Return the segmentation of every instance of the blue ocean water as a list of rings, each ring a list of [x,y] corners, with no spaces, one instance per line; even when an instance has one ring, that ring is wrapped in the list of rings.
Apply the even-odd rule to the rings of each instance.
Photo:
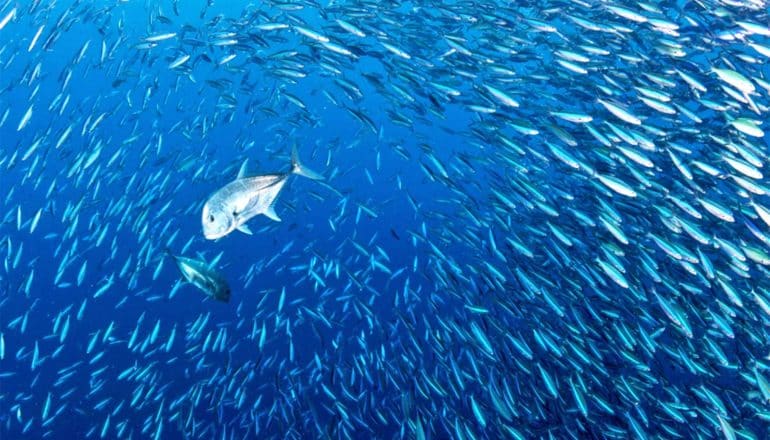
[[[770,17],[766,1],[472,3],[468,2],[8,1],[0,4],[0,336],[0,438],[769,438],[770,380],[768,349],[770,234],[767,115],[770,104]],[[260,214],[246,222],[252,234],[236,231],[214,241],[203,237],[201,210],[213,193],[239,177],[290,173],[292,147],[306,167],[325,177],[318,181],[293,174],[275,200],[279,223]],[[232,294],[228,302],[214,300],[201,283],[185,279],[174,257],[192,258],[225,279]]]

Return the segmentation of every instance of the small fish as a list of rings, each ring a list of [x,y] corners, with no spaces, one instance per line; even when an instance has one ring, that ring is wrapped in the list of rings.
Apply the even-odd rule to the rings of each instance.
[[[181,66],[182,65],[190,59],[190,55],[188,54],[183,54],[169,64],[168,68],[170,69],[174,69]]]
[[[146,42],[151,42],[151,43],[163,41],[171,39],[177,36],[177,34],[175,33],[165,33],[161,34],[158,34],[146,37],[144,40]]]

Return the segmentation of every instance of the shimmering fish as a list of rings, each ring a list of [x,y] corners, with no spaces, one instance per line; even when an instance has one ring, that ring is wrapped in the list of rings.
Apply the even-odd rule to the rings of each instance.
[[[230,288],[227,282],[221,274],[216,271],[206,262],[186,257],[172,255],[179,269],[186,281],[192,284],[214,299],[224,302],[229,302],[231,294]]]
[[[275,213],[274,206],[276,199],[290,176],[297,174],[315,180],[322,180],[320,175],[304,167],[299,161],[296,148],[292,148],[292,167],[289,173],[261,175],[250,177],[244,177],[245,171],[242,167],[237,179],[229,183],[211,195],[202,209],[202,225],[205,238],[212,240],[223,237],[237,229],[247,234],[252,235],[245,223],[255,216],[262,214],[275,221],[280,221],[280,217]]]

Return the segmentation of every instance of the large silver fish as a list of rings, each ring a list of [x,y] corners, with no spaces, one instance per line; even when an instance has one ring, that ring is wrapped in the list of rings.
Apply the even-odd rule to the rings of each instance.
[[[186,281],[190,282],[209,296],[219,301],[225,302],[229,302],[231,292],[228,284],[224,277],[216,271],[208,264],[202,261],[193,259],[186,257],[172,255],[179,269]]]
[[[237,229],[244,233],[251,234],[246,222],[257,215],[262,214],[275,221],[281,221],[274,209],[274,202],[290,176],[295,174],[316,180],[321,180],[322,176],[302,166],[298,158],[296,148],[292,148],[292,168],[288,173],[264,175],[249,177],[244,176],[245,171],[243,167],[237,178],[212,194],[204,205],[202,212],[202,225],[205,238],[211,240],[223,237]]]

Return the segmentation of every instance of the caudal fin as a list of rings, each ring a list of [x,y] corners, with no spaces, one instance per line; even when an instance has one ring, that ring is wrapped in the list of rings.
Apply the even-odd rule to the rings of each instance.
[[[322,175],[313,171],[302,165],[299,159],[296,146],[295,144],[292,148],[291,156],[292,168],[291,173],[299,175],[314,180],[322,180],[324,179]]]

